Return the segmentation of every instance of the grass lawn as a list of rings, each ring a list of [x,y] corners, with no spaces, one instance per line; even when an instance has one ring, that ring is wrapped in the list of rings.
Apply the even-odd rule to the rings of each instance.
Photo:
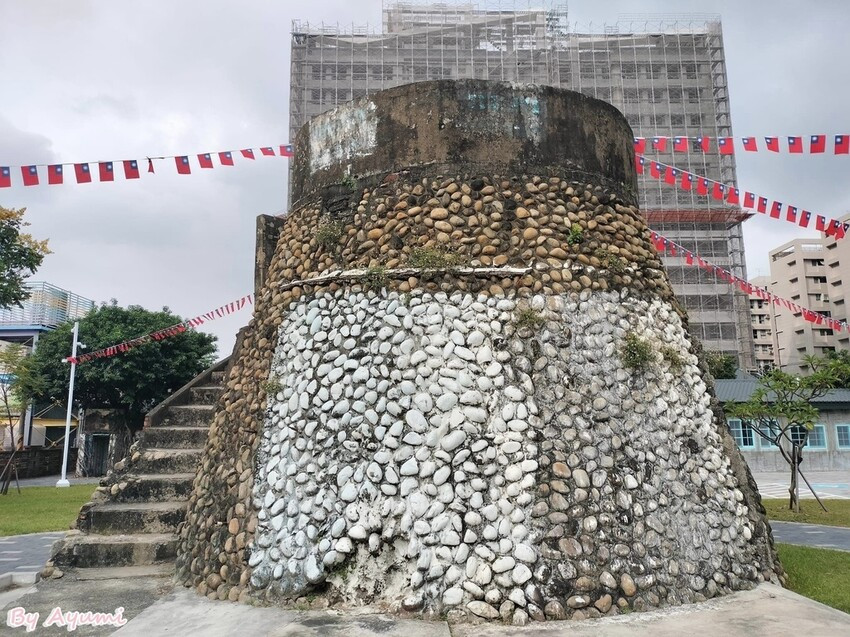
[[[792,591],[850,614],[850,552],[798,546],[778,543],[777,547],[782,564],[788,575],[788,586]]]
[[[19,534],[67,530],[78,514],[80,508],[90,497],[97,485],[93,484],[74,485],[67,488],[47,487],[24,487],[19,495],[13,483],[6,496],[0,496],[0,537]]]
[[[775,520],[819,524],[843,527],[850,527],[850,500],[823,500],[828,512],[824,512],[815,499],[800,499],[800,513],[796,514],[788,508],[788,498],[783,499],[763,499],[762,502],[766,509],[769,519]]]

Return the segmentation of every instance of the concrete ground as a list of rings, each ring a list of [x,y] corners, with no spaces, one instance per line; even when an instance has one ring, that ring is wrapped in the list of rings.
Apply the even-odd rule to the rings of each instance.
[[[37,573],[43,569],[45,563],[50,557],[52,544],[59,538],[64,536],[65,531],[58,532],[38,533],[4,537],[0,537],[0,576],[6,573],[15,572],[28,572]]]
[[[55,486],[61,476],[57,474],[52,476],[45,476],[33,478],[26,478],[19,481],[21,488],[35,486]],[[68,480],[71,485],[90,484],[98,484],[103,477],[80,477],[68,476]],[[15,484],[13,480],[10,487],[10,494],[15,488]]]
[[[829,471],[813,472],[805,472],[805,476],[822,499],[850,499],[850,471]],[[788,490],[790,482],[790,470],[785,472],[769,472],[753,473],[760,492],[763,498],[788,498]],[[811,492],[801,479],[800,484],[800,499],[813,499]]]
[[[9,610],[20,606],[28,613],[39,612],[37,635],[68,635],[64,627],[43,628],[41,624],[55,605],[64,610],[112,612],[119,607],[125,608],[123,616],[129,620],[123,627],[80,627],[72,634],[135,637],[202,635],[210,637],[238,634],[283,637],[533,637],[682,637],[760,637],[824,637],[850,634],[850,616],[775,586],[765,584],[754,590],[741,592],[701,604],[580,622],[533,623],[523,628],[493,624],[448,624],[442,621],[422,621],[356,611],[304,611],[253,607],[235,603],[210,601],[161,577],[77,581],[70,573],[61,579],[43,581],[30,589],[0,593],[0,635],[24,635],[25,627],[12,628],[6,625]]]

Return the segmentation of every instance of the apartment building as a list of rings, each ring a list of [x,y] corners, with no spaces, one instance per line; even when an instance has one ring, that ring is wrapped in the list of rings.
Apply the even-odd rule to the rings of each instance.
[[[698,136],[732,136],[732,130],[721,23],[717,15],[664,16],[626,16],[616,24],[581,27],[569,23],[564,2],[485,0],[481,2],[440,3],[390,2],[384,4],[381,25],[344,26],[293,21],[290,90],[290,139],[309,118],[345,102],[385,88],[425,80],[470,78],[553,85],[574,90],[610,102],[624,113],[637,137],[682,136],[693,137],[693,153],[672,155],[672,148],[652,156],[682,169],[730,184],[736,184],[735,156],[719,154],[714,143],[707,153],[695,143]],[[746,280],[741,224],[749,214],[643,176],[639,182],[640,205],[652,229]],[[676,294],[689,312],[691,330],[707,348],[738,356],[740,366],[750,369],[755,364],[748,298],[702,269],[688,266],[680,256],[663,257]]]
[[[749,297],[751,321],[756,369],[761,370],[766,370],[774,367],[776,363],[775,357],[776,347],[774,340],[775,336],[774,317],[772,304],[753,292]],[[769,276],[751,278],[750,283],[761,288],[769,289],[771,281]]]

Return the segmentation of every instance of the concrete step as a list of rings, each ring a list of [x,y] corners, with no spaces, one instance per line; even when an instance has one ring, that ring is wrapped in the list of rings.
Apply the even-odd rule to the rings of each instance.
[[[136,578],[169,577],[174,574],[174,563],[167,562],[162,564],[158,564],[138,566],[130,566],[95,568],[81,568],[76,570],[74,574],[79,581],[96,581],[112,579],[129,579]]]
[[[190,494],[195,475],[193,471],[188,473],[162,474],[128,474],[122,477],[122,481],[127,483],[126,487],[110,498],[116,502],[158,502],[187,500]]]
[[[179,405],[168,407],[165,415],[161,423],[162,426],[178,426],[199,427],[204,426],[209,427],[213,417],[215,409],[215,405]]]
[[[114,535],[94,535],[71,532],[54,547],[53,563],[57,566],[88,568],[149,565],[172,561],[176,558],[177,535],[169,533],[153,533]]]
[[[211,405],[215,405],[225,389],[220,385],[205,385],[191,388],[190,392],[192,403],[196,404]]]
[[[204,448],[173,449],[165,448],[147,448],[141,449],[141,457],[133,464],[133,469],[141,473],[155,474],[157,473],[166,474],[195,472]]]
[[[208,438],[209,432],[209,427],[182,427],[158,426],[146,429],[143,433],[142,445],[147,448],[161,448],[182,449],[203,448]]]
[[[115,535],[131,533],[174,533],[185,516],[188,501],[180,500],[178,501],[117,503],[109,502],[95,505],[89,510],[85,520],[88,527],[78,529],[86,533],[105,535]]]

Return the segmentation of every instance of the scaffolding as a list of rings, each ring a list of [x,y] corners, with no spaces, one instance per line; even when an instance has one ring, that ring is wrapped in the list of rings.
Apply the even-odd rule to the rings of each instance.
[[[732,136],[722,31],[719,15],[681,15],[623,16],[614,24],[582,25],[569,23],[566,3],[559,0],[493,0],[449,2],[392,2],[384,0],[381,25],[349,26],[292,22],[290,139],[308,119],[347,101],[402,84],[435,79],[479,79],[550,85],[571,89],[611,103],[624,113],[636,136]],[[747,215],[736,209],[720,208],[696,193],[682,191],[647,177],[639,177],[640,205],[654,229],[746,279],[741,223]],[[736,354],[742,367],[752,368],[754,360],[748,298],[725,284],[705,279],[675,257],[664,257],[671,283],[689,311],[692,329],[710,349]],[[691,154],[660,153],[658,160],[736,187],[735,157],[713,150],[704,154],[695,141]],[[699,252],[703,244],[711,247],[711,252]]]

